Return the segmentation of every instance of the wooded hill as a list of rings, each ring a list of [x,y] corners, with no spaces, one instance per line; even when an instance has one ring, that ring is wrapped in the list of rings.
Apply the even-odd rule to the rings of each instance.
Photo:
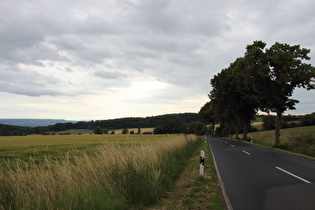
[[[133,117],[113,119],[106,120],[86,121],[73,122],[59,123],[53,124],[55,125],[43,126],[30,127],[22,126],[15,126],[3,124],[0,124],[0,135],[3,136],[26,135],[31,134],[42,134],[50,131],[55,132],[68,130],[73,129],[88,129],[92,130],[98,126],[102,128],[114,129],[131,128],[135,128],[139,127],[142,128],[155,127],[163,124],[167,119],[172,118],[180,119],[184,123],[188,123],[201,121],[198,113],[180,113],[178,114],[168,114],[156,116],[146,117]]]

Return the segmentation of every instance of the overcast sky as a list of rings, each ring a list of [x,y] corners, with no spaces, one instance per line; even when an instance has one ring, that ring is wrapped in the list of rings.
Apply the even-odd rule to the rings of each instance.
[[[209,82],[212,77],[236,59],[244,55],[246,45],[252,44],[253,40],[262,40],[270,46],[276,42],[285,43],[311,49],[311,64],[315,67],[315,1],[311,0],[190,0],[97,0],[90,1],[76,0],[55,0],[51,1],[29,0],[0,0],[0,118],[46,118],[80,120],[112,119],[122,117],[141,117],[172,113],[196,112],[209,100],[207,95],[211,89]],[[285,113],[298,114],[315,112],[315,91],[297,90],[292,97],[300,101],[295,110]]]

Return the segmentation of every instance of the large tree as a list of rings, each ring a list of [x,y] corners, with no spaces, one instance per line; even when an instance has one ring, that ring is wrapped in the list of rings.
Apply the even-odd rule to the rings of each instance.
[[[211,136],[214,136],[215,134],[215,125],[217,121],[217,117],[216,117],[214,109],[211,101],[208,102],[202,106],[199,112],[200,118],[207,123],[210,123],[211,125],[211,133],[210,131]]]
[[[224,69],[219,73],[211,80],[212,90],[209,96],[211,100],[214,109],[221,122],[229,126],[233,123],[233,127],[239,128],[243,128],[243,139],[247,141],[247,132],[251,121],[254,117],[257,111],[258,105],[254,93],[252,86],[247,85],[246,80],[247,79],[246,70],[247,62],[245,58],[239,58],[234,62],[226,69]]]
[[[248,45],[246,49],[245,58],[248,63],[248,78],[247,82],[253,86],[257,99],[260,104],[260,109],[263,111],[272,112],[276,112],[275,133],[275,147],[279,146],[280,140],[280,130],[282,123],[282,114],[287,110],[295,109],[295,105],[300,101],[291,98],[294,88],[304,88],[308,90],[315,89],[315,68],[309,64],[303,62],[306,60],[310,60],[309,54],[310,50],[308,49],[302,48],[298,45],[291,46],[287,44],[281,44],[277,42],[268,49],[266,48],[266,43],[259,41],[255,41],[252,45]]]

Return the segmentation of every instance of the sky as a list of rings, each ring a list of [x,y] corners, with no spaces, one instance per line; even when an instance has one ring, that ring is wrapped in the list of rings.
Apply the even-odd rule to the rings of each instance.
[[[238,58],[244,55],[246,46],[258,39],[266,42],[268,48],[276,42],[298,45],[311,50],[309,63],[315,66],[315,1],[311,0],[199,0],[69,0],[11,0],[0,0],[0,118],[21,118],[83,120],[96,120],[126,117],[145,117],[172,113],[197,112],[209,99],[207,94],[211,91],[210,79]],[[295,110],[284,112],[288,114],[303,114],[315,112],[315,92],[297,89],[291,97],[300,101]]]

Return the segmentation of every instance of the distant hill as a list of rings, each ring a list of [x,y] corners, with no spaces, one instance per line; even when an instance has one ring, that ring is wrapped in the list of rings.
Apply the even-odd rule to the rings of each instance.
[[[31,127],[44,126],[53,125],[59,123],[63,123],[74,122],[76,121],[69,121],[62,119],[0,119],[0,124],[13,125],[18,126]]]

